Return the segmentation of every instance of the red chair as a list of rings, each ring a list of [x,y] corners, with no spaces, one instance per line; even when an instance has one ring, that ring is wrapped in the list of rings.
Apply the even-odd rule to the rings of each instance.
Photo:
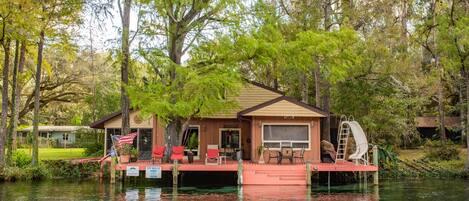
[[[216,165],[221,164],[219,151],[218,149],[208,148],[207,151],[205,160],[205,164],[208,165]],[[216,163],[211,163],[207,162],[210,160],[216,160]]]
[[[155,159],[159,159],[161,164],[164,156],[164,154],[166,147],[164,146],[158,146],[154,148],[153,147],[152,154],[152,160],[153,164],[155,163]]]
[[[172,149],[171,157],[169,158],[173,161],[176,160],[180,160],[181,162],[181,164],[184,156],[184,146],[173,146]]]

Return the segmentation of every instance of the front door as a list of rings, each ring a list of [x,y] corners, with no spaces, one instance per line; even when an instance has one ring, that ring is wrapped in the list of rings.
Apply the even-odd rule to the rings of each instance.
[[[138,142],[139,158],[137,159],[142,160],[149,160],[151,159],[152,145],[152,129],[139,129]]]

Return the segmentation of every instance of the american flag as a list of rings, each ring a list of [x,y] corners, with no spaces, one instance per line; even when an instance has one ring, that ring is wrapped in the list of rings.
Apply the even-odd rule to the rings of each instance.
[[[125,135],[114,135],[112,136],[115,144],[115,146],[119,147],[125,144],[132,144],[135,137],[138,135],[137,132],[136,132]]]

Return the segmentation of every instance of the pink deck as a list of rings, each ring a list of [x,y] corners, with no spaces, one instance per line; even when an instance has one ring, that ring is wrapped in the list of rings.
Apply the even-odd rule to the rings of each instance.
[[[351,172],[376,171],[379,169],[375,166],[371,165],[356,165],[350,162],[345,162],[343,163],[311,163],[311,171],[326,172]],[[229,161],[225,164],[219,165],[205,165],[203,161],[196,161],[191,164],[185,162],[179,165],[178,171],[219,171],[236,172],[238,168],[238,164],[237,161]],[[287,163],[279,164],[272,163],[268,164],[259,164],[248,161],[243,161],[243,170],[256,169],[274,169],[287,171],[292,170],[305,169],[306,167],[304,163],[291,164]],[[141,171],[145,170],[147,165],[148,166],[156,165],[161,167],[163,171],[171,171],[173,164],[169,163],[154,163],[154,164],[150,161],[139,161],[134,163],[118,164],[116,167],[117,170],[125,170],[127,166],[138,166]]]

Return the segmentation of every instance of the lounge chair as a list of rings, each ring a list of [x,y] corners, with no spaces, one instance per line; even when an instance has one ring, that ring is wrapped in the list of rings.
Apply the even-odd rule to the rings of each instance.
[[[182,163],[184,156],[184,146],[173,146],[172,149],[172,151],[170,159],[173,161],[178,160],[176,161],[181,161],[181,163]]]
[[[205,164],[208,165],[216,165],[221,164],[220,151],[219,153],[218,145],[207,145],[207,151],[205,159]],[[216,160],[216,163],[210,162],[208,161],[211,160]]]
[[[162,163],[162,162],[166,148],[165,146],[158,146],[154,148],[153,147],[152,154],[152,161],[154,165],[155,161],[156,160],[160,160],[160,163]]]

